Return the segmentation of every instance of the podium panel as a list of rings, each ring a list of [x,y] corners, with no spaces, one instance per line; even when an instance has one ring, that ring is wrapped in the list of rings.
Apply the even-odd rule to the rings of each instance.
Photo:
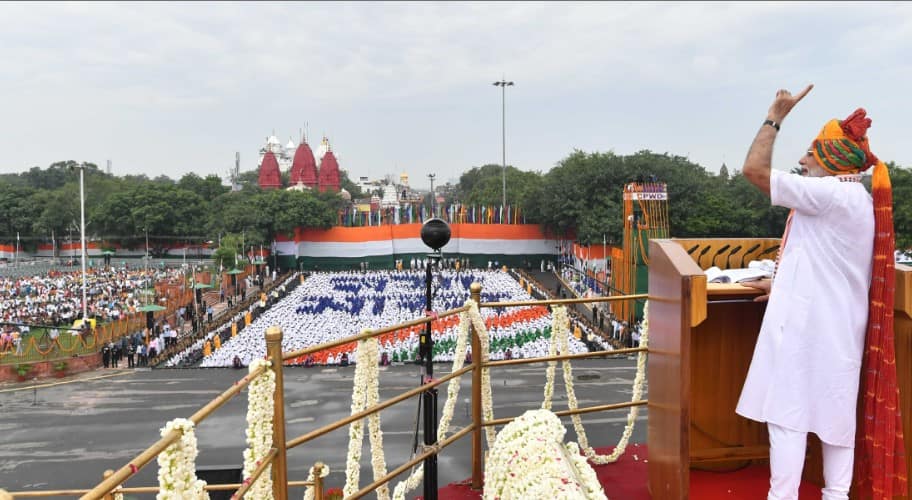
[[[650,240],[649,301],[650,343],[648,369],[649,384],[648,431],[650,492],[654,499],[689,499],[689,472],[691,468],[722,471],[768,461],[768,438],[765,424],[754,422],[734,413],[752,357],[766,305],[752,301],[760,292],[738,284],[708,284],[697,259],[685,247],[699,244],[689,240]],[[912,304],[912,268],[898,265],[896,270],[895,339],[901,405],[905,435],[906,457],[912,457]],[[803,479],[822,485],[822,463],[819,440],[811,436]],[[748,249],[757,244],[751,240],[699,240],[701,245],[720,255],[739,245]],[[778,243],[763,239],[759,248],[774,248]]]

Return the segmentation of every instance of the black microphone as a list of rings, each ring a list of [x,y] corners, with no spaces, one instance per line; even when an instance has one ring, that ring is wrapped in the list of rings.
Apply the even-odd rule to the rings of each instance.
[[[715,259],[722,253],[730,248],[730,244],[726,244],[723,246],[718,250],[717,250],[712,259],[712,266],[715,266]]]
[[[742,249],[742,245],[738,245],[732,249],[729,253],[726,260],[726,269],[730,268],[730,260],[732,256],[733,255]]]
[[[711,247],[711,245],[707,245],[700,253],[697,260],[698,264],[698,265],[702,267],[701,261],[703,256],[708,252]]]
[[[739,267],[743,268],[744,266],[744,261],[747,256],[748,255],[758,249],[761,243],[757,243],[746,251],[742,256],[741,261],[741,266]]]
[[[694,253],[693,252],[699,247],[699,244],[697,244],[688,250],[687,249],[687,253],[690,255]]]
[[[759,257],[772,252],[779,249],[780,245],[777,244],[765,250],[758,255],[758,257]]]

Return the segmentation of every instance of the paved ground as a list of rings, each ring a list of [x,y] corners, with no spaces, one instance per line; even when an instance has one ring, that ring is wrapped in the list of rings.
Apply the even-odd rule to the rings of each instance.
[[[118,469],[156,440],[164,423],[172,418],[187,417],[247,372],[229,369],[201,369],[133,371],[124,369],[93,372],[58,385],[46,384],[0,385],[0,487],[12,491],[93,487],[105,469]],[[338,368],[288,368],[285,373],[287,437],[295,437],[348,415],[354,367]],[[200,452],[197,464],[201,467],[228,465],[240,467],[243,461],[246,394],[241,394],[200,425],[197,434]],[[629,400],[635,371],[634,359],[604,359],[573,362],[578,404],[584,406]],[[540,406],[544,382],[545,364],[506,368],[492,374],[496,418],[512,416]],[[344,484],[344,465],[348,436],[347,427],[322,438],[289,451],[289,479],[304,480],[312,463],[320,459],[330,465],[329,487]],[[409,459],[416,422],[417,398],[381,413],[387,463],[390,470]],[[586,415],[583,419],[592,445],[615,445],[626,423],[626,410]],[[440,486],[470,477],[470,441],[468,436],[445,450],[440,459]],[[419,368],[411,364],[381,368],[381,401],[416,386]],[[469,376],[465,376],[451,429],[458,430],[469,422]],[[153,461],[126,485],[131,486],[155,485],[157,466]],[[368,439],[365,435],[360,485],[372,482]],[[558,366],[554,409],[566,409],[564,388]],[[645,442],[646,412],[643,407],[631,442]],[[437,365],[437,375],[449,372],[449,365]],[[447,390],[442,389],[439,404],[441,413]],[[566,439],[577,440],[571,426]],[[292,491],[294,497],[304,492]]]

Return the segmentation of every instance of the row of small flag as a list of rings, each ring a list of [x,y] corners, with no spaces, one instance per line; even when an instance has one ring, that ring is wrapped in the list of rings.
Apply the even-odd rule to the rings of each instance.
[[[511,205],[503,206],[469,205],[453,204],[442,207],[438,206],[432,211],[425,205],[417,206],[413,205],[395,206],[366,211],[359,210],[355,207],[348,208],[340,213],[339,224],[348,227],[371,226],[397,224],[420,223],[433,217],[438,217],[449,223],[498,224],[525,224],[525,217],[520,208]]]

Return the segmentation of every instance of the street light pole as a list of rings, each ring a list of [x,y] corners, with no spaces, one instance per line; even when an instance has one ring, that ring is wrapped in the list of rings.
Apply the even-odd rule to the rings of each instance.
[[[80,174],[80,201],[81,223],[81,251],[82,257],[81,261],[82,275],[82,293],[83,325],[87,324],[87,299],[86,266],[86,250],[85,227],[85,216],[84,175],[85,163],[79,164]]]
[[[506,190],[505,171],[506,167],[505,156],[505,88],[508,86],[514,86],[514,82],[512,81],[501,80],[501,81],[492,82],[494,86],[498,86],[502,88],[502,206],[505,211],[506,207]]]

